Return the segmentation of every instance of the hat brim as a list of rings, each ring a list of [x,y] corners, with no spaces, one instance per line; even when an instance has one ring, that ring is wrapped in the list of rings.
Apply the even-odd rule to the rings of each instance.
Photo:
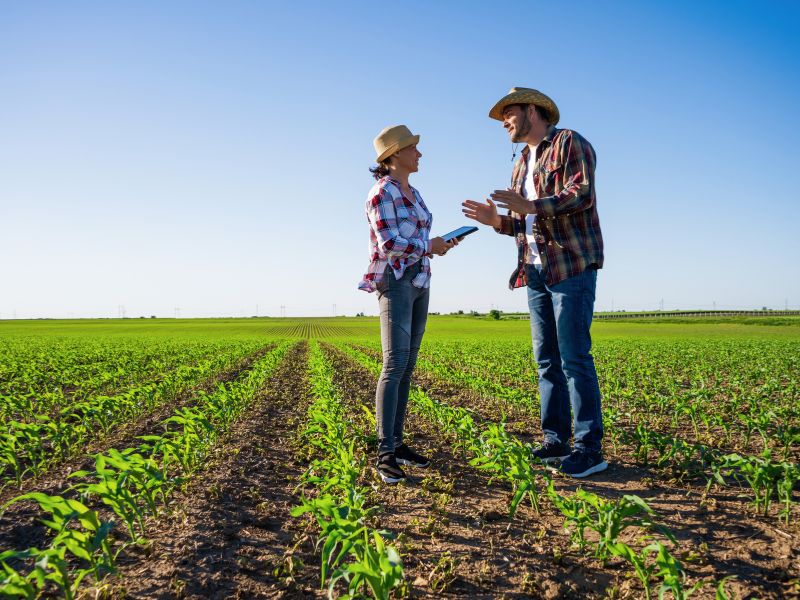
[[[545,99],[544,95],[537,96],[524,92],[515,92],[506,96],[496,103],[489,112],[489,117],[499,121],[503,121],[503,110],[508,106],[519,104],[533,104],[538,106],[546,112],[551,125],[557,124],[560,119],[560,115],[557,106],[549,98]]]
[[[402,149],[412,145],[418,144],[420,139],[420,135],[413,135],[400,139],[385,149],[375,160],[376,163],[380,163],[395,153]]]

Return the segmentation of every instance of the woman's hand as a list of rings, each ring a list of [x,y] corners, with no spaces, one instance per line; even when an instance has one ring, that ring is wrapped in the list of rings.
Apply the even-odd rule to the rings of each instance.
[[[431,253],[436,255],[443,256],[447,253],[447,251],[458,244],[458,240],[454,239],[447,243],[442,237],[438,236],[431,239]]]
[[[501,224],[500,216],[498,215],[496,206],[491,199],[487,199],[486,204],[481,203],[471,200],[465,200],[462,204],[462,211],[465,216],[480,223],[494,227],[499,228]]]
[[[526,199],[518,193],[510,189],[505,190],[496,190],[491,194],[491,198],[496,202],[497,206],[510,210],[522,215],[534,213],[533,202]]]

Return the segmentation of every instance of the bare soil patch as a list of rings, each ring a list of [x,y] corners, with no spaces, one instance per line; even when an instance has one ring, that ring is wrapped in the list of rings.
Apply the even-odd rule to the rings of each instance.
[[[127,557],[118,574],[112,581],[114,597],[132,598],[239,598],[312,597],[319,595],[313,575],[318,572],[312,546],[299,521],[290,517],[290,510],[298,502],[293,490],[305,466],[295,457],[293,442],[303,421],[310,393],[306,373],[307,344],[302,342],[292,348],[260,394],[253,408],[238,421],[219,444],[205,471],[197,476],[183,493],[174,497],[168,515],[152,522],[148,528],[149,547]]]

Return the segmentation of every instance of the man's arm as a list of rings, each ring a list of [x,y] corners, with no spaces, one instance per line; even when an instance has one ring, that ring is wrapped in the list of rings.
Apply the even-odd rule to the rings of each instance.
[[[498,214],[496,206],[492,199],[488,198],[485,204],[471,200],[467,200],[462,203],[462,212],[465,216],[482,224],[492,226],[499,233],[513,236],[516,234],[515,227],[515,221],[512,217]]]
[[[516,234],[514,226],[515,220],[511,217],[507,215],[502,215],[498,217],[501,219],[499,226],[494,227],[495,231],[498,233],[511,236],[515,236]]]

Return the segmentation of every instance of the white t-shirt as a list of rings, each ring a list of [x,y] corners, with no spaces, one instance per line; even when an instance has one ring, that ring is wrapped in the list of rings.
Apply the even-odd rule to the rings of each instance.
[[[532,228],[536,218],[536,214],[527,214],[525,219],[526,229],[526,236],[528,243],[529,251],[526,264],[541,265],[542,263],[538,248],[532,232]],[[524,183],[523,196],[529,200],[533,200],[538,197],[536,191],[533,178],[534,171],[534,167],[536,160],[536,147],[531,147],[528,156],[528,164],[526,176]]]

